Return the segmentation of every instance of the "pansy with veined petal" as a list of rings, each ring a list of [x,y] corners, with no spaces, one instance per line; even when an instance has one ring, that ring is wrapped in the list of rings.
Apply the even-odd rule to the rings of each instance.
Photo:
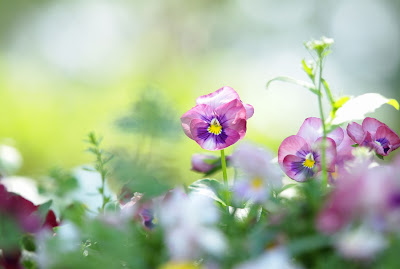
[[[181,118],[182,127],[186,135],[197,142],[203,148],[209,150],[221,150],[235,143],[239,140],[243,138],[246,132],[246,120],[252,116],[254,112],[252,106],[243,104],[238,95],[231,87],[223,87],[215,92],[207,95],[201,96],[196,100],[197,105],[184,114]]]
[[[368,117],[363,120],[362,125],[354,122],[350,123],[347,127],[347,132],[353,141],[361,146],[365,146],[370,148],[376,151],[376,153],[383,156],[387,156],[391,152],[395,150],[400,147],[400,139],[398,135],[391,129],[385,124],[373,118]]]
[[[301,182],[313,177],[321,170],[321,154],[320,145],[322,141],[322,121],[318,118],[310,117],[305,120],[297,134],[298,135],[293,135],[285,139],[280,146],[278,152],[278,161],[285,173],[291,178],[297,181]],[[344,133],[342,129],[338,127],[327,135],[326,142],[326,164],[328,172],[335,172],[336,146],[341,144],[344,137]]]

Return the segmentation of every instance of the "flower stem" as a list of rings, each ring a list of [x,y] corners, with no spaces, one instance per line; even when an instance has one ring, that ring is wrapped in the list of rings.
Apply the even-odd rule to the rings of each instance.
[[[223,175],[225,189],[226,197],[225,195],[226,202],[225,200],[227,207],[229,213],[229,204],[230,206],[229,197],[229,190],[227,174],[226,167],[226,160],[224,150],[223,148],[220,152],[221,152],[221,163]]]
[[[319,93],[318,98],[319,110],[322,123],[323,133],[321,148],[321,167],[322,173],[321,184],[323,188],[327,188],[326,187],[328,183],[328,176],[326,166],[326,138],[327,136],[325,119],[323,111],[322,98],[322,91],[321,87],[322,79],[322,57],[323,56],[319,55],[318,65],[319,69],[318,76],[318,88],[317,88]]]

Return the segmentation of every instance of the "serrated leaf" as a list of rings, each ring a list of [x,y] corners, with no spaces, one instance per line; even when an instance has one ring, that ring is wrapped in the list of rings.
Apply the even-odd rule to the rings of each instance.
[[[359,120],[364,119],[367,113],[373,112],[378,108],[385,104],[389,104],[397,109],[398,103],[395,99],[389,99],[377,93],[368,93],[353,98],[349,100],[340,107],[336,112],[336,116],[331,123],[338,125],[347,122],[355,120]]]

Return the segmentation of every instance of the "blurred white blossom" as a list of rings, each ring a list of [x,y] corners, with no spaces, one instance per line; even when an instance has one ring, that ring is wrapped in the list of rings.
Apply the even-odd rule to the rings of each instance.
[[[237,269],[259,269],[263,268],[274,269],[297,269],[302,268],[292,263],[292,262],[290,257],[285,248],[278,248],[266,252],[259,257],[253,260],[244,263],[234,268]]]
[[[165,202],[161,205],[160,212],[160,222],[165,231],[165,240],[173,260],[182,261],[194,260],[200,254],[205,252],[214,255],[221,255],[226,248],[226,241],[222,234],[215,226],[219,218],[218,212],[213,200],[205,196],[195,193],[191,193],[187,195],[178,189],[175,189],[170,197],[166,198]]]

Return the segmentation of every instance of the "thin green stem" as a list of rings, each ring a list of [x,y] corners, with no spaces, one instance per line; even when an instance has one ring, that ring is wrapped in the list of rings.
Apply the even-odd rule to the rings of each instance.
[[[223,175],[225,189],[226,197],[225,195],[226,202],[225,200],[227,207],[229,213],[229,204],[230,206],[229,197],[229,191],[228,180],[226,168],[226,160],[224,150],[223,148],[220,152],[221,152],[221,163]]]
[[[319,69],[318,76],[318,86],[317,88],[319,92],[318,98],[319,110],[322,123],[323,130],[323,134],[321,148],[321,164],[322,176],[321,183],[323,188],[327,188],[326,187],[328,183],[328,176],[326,168],[326,138],[327,136],[325,119],[323,110],[322,99],[321,82],[322,84],[322,58],[320,54],[319,56],[318,65]]]

